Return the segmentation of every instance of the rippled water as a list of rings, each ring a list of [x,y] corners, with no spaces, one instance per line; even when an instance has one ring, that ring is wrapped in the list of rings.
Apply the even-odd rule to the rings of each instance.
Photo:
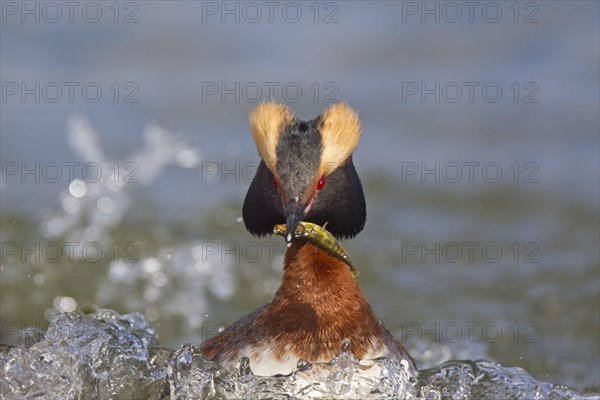
[[[599,65],[599,2],[522,2],[521,13],[538,7],[537,23],[514,23],[512,2],[498,3],[504,12],[501,22],[422,23],[418,17],[402,22],[402,7],[413,2],[339,2],[338,24],[316,24],[309,18],[296,23],[201,23],[201,2],[139,2],[138,24],[116,24],[110,18],[97,22],[21,23],[18,15],[2,23],[0,68],[3,82],[97,82],[105,91],[102,101],[35,101],[10,95],[0,109],[0,225],[0,341],[3,345],[1,394],[6,398],[69,393],[119,393],[120,398],[183,396],[189,389],[240,397],[269,391],[302,397],[312,390],[359,392],[406,393],[424,398],[572,398],[584,393],[593,399],[600,390],[600,274]],[[240,208],[258,157],[246,124],[252,101],[202,97],[202,82],[298,82],[305,96],[290,105],[301,118],[312,118],[327,107],[325,84],[334,82],[336,100],[346,100],[359,111],[365,132],[353,159],[365,189],[368,216],[365,231],[344,245],[361,274],[358,279],[377,315],[419,362],[420,376],[407,378],[400,367],[386,359],[376,363],[387,378],[362,377],[350,354],[330,365],[304,366],[292,377],[258,378],[244,369],[231,377],[198,356],[199,343],[241,316],[271,300],[281,280],[284,246],[282,238],[254,239],[244,230]],[[419,96],[403,99],[403,83],[470,82],[495,82],[504,89],[502,101],[421,101]],[[114,102],[110,85],[136,83],[138,103]],[[513,100],[515,81],[523,94],[527,83],[537,84],[536,104]],[[48,176],[23,175],[16,169],[47,171]],[[50,179],[55,163],[63,169],[61,179]],[[75,163],[72,178],[65,163]],[[77,327],[83,333],[59,333]],[[89,179],[99,169],[103,179]],[[313,98],[316,81],[320,96]]]

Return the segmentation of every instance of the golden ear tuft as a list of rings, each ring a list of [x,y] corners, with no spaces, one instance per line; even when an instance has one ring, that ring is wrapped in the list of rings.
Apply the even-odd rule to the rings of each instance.
[[[269,169],[274,172],[276,160],[276,149],[279,137],[285,127],[292,122],[293,116],[287,106],[270,101],[259,104],[249,115],[249,122],[252,134],[256,144],[259,153]]]
[[[358,114],[347,104],[342,102],[331,106],[321,115],[321,126],[322,142],[323,148],[321,158],[321,164],[319,176],[326,175],[332,172],[346,161],[351,156],[357,145],[360,139],[362,130]]]

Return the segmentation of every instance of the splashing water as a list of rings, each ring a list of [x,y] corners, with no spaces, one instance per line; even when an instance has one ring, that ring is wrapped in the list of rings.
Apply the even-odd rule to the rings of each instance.
[[[144,145],[141,150],[124,158],[128,161],[110,160],[104,153],[100,145],[99,135],[85,118],[74,114],[68,121],[68,144],[79,160],[94,166],[102,173],[100,178],[96,181],[73,180],[67,189],[62,192],[59,198],[63,210],[47,219],[41,226],[41,233],[48,238],[63,236],[73,239],[84,239],[90,242],[103,240],[107,241],[106,232],[119,223],[132,203],[129,191],[137,185],[149,185],[161,174],[168,165],[174,164],[184,168],[194,168],[199,162],[200,157],[197,149],[191,148],[183,136],[172,134],[155,122],[149,124],[144,131]]]
[[[507,368],[489,361],[453,361],[419,372],[417,377],[410,376],[404,365],[394,360],[383,358],[371,360],[368,365],[361,365],[350,351],[349,341],[345,340],[341,345],[340,356],[327,363],[309,363],[300,359],[297,369],[289,375],[262,377],[253,375],[247,358],[243,358],[235,372],[230,374],[218,365],[204,358],[197,347],[187,344],[176,351],[159,346],[154,329],[141,313],[121,315],[111,310],[99,310],[89,316],[81,312],[57,313],[52,319],[46,332],[34,329],[26,329],[21,332],[19,344],[11,347],[4,345],[0,354],[0,394],[1,398],[22,399],[36,397],[51,399],[89,398],[94,399],[137,399],[302,398],[360,398],[369,399],[392,398],[423,399],[507,399],[598,399],[598,395],[586,395],[569,388],[537,381],[520,368]]]
[[[131,206],[136,204],[135,192],[138,187],[152,184],[170,164],[189,169],[199,166],[200,154],[198,149],[189,145],[189,139],[183,135],[171,133],[156,122],[149,123],[143,131],[144,144],[141,149],[118,160],[107,156],[102,148],[99,135],[88,120],[78,115],[72,115],[67,122],[67,142],[78,160],[89,165],[94,165],[102,172],[101,179],[96,181],[73,179],[59,195],[60,208],[41,222],[39,230],[43,238],[65,243],[76,243],[78,250],[90,244],[103,248],[105,253],[114,254],[111,244],[125,245],[114,241],[114,236]],[[121,257],[114,256],[107,268],[106,279],[99,281],[96,302],[102,304],[118,301],[126,305],[128,309],[145,310],[146,316],[154,320],[158,319],[158,314],[182,318],[192,330],[198,328],[204,320],[205,311],[208,307],[207,296],[212,295],[221,300],[228,300],[235,289],[232,273],[233,262],[222,262],[217,265],[206,260],[202,241],[179,242],[172,246],[162,246],[156,254],[139,259],[126,249],[120,253]],[[131,284],[143,287],[143,298],[129,295]],[[23,271],[30,265],[15,264],[11,271]],[[73,251],[74,262],[86,254],[81,251]],[[42,284],[45,280],[45,274],[39,274]],[[59,311],[73,311],[65,308],[56,307]]]

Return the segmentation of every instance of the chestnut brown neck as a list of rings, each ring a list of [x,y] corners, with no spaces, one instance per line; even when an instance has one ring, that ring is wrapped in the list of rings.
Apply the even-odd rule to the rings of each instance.
[[[350,338],[352,345],[352,352],[361,359],[373,346],[373,338],[389,335],[380,325],[350,269],[344,262],[335,258],[303,239],[296,239],[286,251],[283,281],[273,301],[265,309],[263,314],[256,321],[257,327],[277,333],[274,343],[288,344],[301,357],[311,361],[329,360],[340,354],[340,347],[344,338]]]
[[[296,239],[286,251],[284,263],[284,273],[281,286],[276,294],[274,302],[281,301],[287,298],[294,298],[294,300],[312,305],[318,311],[325,314],[341,312],[346,308],[355,309],[359,306],[369,306],[357,281],[353,276],[349,266],[345,263],[312,244],[302,239]]]

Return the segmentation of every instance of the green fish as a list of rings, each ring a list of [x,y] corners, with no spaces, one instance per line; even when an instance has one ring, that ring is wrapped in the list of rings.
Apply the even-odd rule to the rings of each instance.
[[[358,278],[359,274],[357,269],[352,263],[341,243],[326,229],[327,222],[322,226],[308,222],[301,221],[297,225],[293,234],[294,238],[302,238],[312,243],[332,256],[346,263],[349,267],[354,278]],[[288,234],[286,224],[274,225],[273,233],[284,237]]]

